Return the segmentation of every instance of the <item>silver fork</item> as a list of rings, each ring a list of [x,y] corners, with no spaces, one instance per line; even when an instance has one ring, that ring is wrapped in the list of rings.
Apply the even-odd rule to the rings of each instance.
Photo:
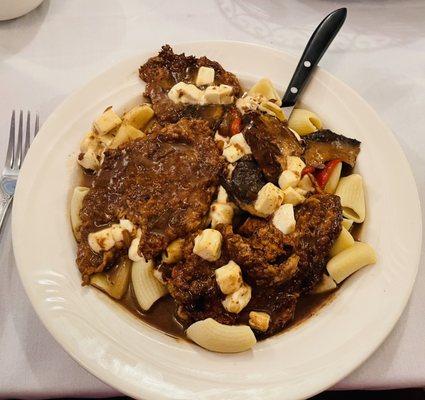
[[[0,178],[0,233],[7,212],[12,202],[20,168],[22,164],[32,140],[35,137],[39,129],[39,116],[36,114],[34,130],[33,131],[33,138],[31,136],[31,116],[30,111],[27,111],[25,137],[25,141],[23,141],[24,137],[23,128],[24,122],[23,111],[21,110],[19,114],[18,131],[16,135],[15,122],[15,111],[13,111],[11,119],[9,138],[6,160],[4,168]]]

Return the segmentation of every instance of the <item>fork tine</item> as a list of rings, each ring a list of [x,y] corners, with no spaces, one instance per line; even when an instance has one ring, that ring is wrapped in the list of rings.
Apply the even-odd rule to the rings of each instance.
[[[14,162],[14,156],[15,136],[15,111],[13,111],[12,114],[10,128],[9,138],[5,167],[8,168],[12,168],[12,166]]]
[[[39,130],[39,116],[37,112],[36,117],[35,125],[34,134],[34,138],[35,138]]]
[[[31,140],[30,133],[30,126],[31,116],[30,111],[27,112],[26,127],[25,140],[23,156],[24,158],[26,154],[30,145]]]
[[[23,127],[23,112],[24,111],[20,110],[19,119],[18,131],[18,135],[17,142],[15,148],[15,158],[13,166],[13,169],[19,169],[21,165],[22,159],[22,147]]]

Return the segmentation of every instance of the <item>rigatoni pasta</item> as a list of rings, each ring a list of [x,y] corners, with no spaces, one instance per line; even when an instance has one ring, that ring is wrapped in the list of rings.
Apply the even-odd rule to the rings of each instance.
[[[153,273],[153,263],[150,259],[149,261],[142,260],[137,262],[133,262],[131,270],[131,276],[132,286],[137,300],[141,308],[146,311],[159,299],[167,294],[168,292],[167,288],[156,279]]]
[[[327,270],[329,274],[338,284],[356,271],[365,266],[376,263],[376,254],[372,247],[366,243],[356,242],[354,244],[330,259],[327,265]]]
[[[245,325],[231,326],[222,324],[211,318],[209,318],[193,323],[195,324],[190,325],[186,332],[188,337],[193,341],[205,349],[216,352],[225,353],[233,353],[242,352],[248,350],[256,343],[256,339],[250,327]]]
[[[80,186],[74,188],[73,194],[71,200],[70,212],[71,224],[74,234],[78,241],[79,237],[80,239],[80,234],[79,230],[82,222],[80,217],[80,213],[82,206],[84,198],[89,191],[89,188]]]
[[[294,130],[301,136],[307,135],[317,131],[322,128],[322,123],[319,117],[314,113],[308,110],[302,109],[294,109],[291,114],[289,118],[288,123],[289,128]]]
[[[341,178],[335,192],[336,195],[340,197],[344,217],[352,220],[357,223],[362,223],[365,218],[365,203],[363,183],[362,177],[358,174],[354,174]]]

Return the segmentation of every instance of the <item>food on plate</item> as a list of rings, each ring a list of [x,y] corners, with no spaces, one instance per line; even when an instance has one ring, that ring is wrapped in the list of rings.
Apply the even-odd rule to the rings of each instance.
[[[361,175],[353,172],[360,149],[360,142],[323,128],[320,118],[310,110],[296,109],[288,121],[282,111],[280,95],[270,80],[264,77],[245,92],[236,76],[208,58],[175,54],[170,46],[164,46],[158,55],[149,59],[139,69],[140,78],[146,83],[143,102],[127,110],[109,107],[95,119],[92,127],[82,140],[77,161],[81,166],[84,184],[74,188],[70,206],[71,226],[77,242],[77,263],[84,285],[94,286],[118,301],[144,319],[166,321],[203,348],[219,352],[237,352],[249,350],[256,342],[288,328],[295,319],[298,302],[321,296],[327,299],[337,290],[340,283],[359,269],[376,261],[376,255],[370,245],[360,242],[357,233],[366,216],[364,185]]]

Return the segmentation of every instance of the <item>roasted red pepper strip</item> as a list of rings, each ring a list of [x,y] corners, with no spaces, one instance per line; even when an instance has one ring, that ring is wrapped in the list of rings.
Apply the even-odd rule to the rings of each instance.
[[[340,159],[335,159],[330,161],[325,164],[325,168],[321,170],[314,174],[315,177],[317,182],[321,189],[325,189],[324,188],[330,177],[334,169],[341,161]]]
[[[313,173],[317,170],[312,166],[308,166],[304,168],[301,173],[301,177],[303,177],[304,175],[311,174],[315,174]]]

